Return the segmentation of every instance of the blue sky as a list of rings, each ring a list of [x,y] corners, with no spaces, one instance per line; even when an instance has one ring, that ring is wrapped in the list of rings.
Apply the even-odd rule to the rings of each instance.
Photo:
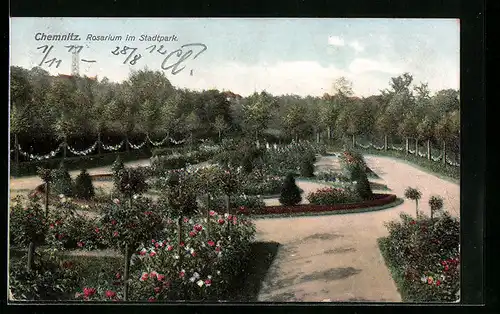
[[[193,60],[193,55],[198,52],[198,47],[185,62],[186,69],[173,76],[170,70],[164,72],[175,86],[201,90],[212,88],[228,90],[244,95],[257,91],[266,90],[274,94],[320,95],[326,92],[332,92],[332,83],[342,75],[352,81],[355,94],[359,96],[378,94],[379,90],[387,87],[391,77],[407,72],[413,73],[415,82],[427,82],[432,91],[448,88],[459,89],[459,21],[450,19],[270,19],[162,19],[86,18],[11,18],[11,64],[30,68],[37,65],[43,58],[42,50],[36,48],[43,45],[55,45],[46,61],[54,57],[62,60],[59,68],[42,66],[52,74],[71,73],[71,55],[64,46],[70,44],[84,45],[79,55],[81,59],[96,60],[95,64],[80,62],[80,74],[118,81],[125,80],[132,69],[162,70],[161,65],[165,55],[150,53],[145,49],[153,44],[163,44],[168,54],[186,44],[199,43],[206,45],[207,49]],[[77,33],[82,40],[78,42],[46,41],[35,41],[35,33],[64,34],[69,32]],[[123,64],[126,56],[111,54],[115,47],[124,45],[135,48],[142,56],[134,66]],[[107,35],[136,36],[136,41],[85,41],[88,34],[103,36]],[[141,42],[137,40],[141,34],[151,35],[177,36],[178,42]]]

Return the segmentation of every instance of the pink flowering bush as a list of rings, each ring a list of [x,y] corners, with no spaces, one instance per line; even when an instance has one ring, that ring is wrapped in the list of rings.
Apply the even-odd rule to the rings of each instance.
[[[347,186],[344,188],[329,187],[318,189],[317,191],[309,193],[307,197],[308,201],[312,204],[319,205],[334,205],[338,204],[358,202],[362,200],[355,190]]]
[[[151,239],[151,241],[135,254],[134,270],[131,276],[131,299],[143,301],[204,300],[217,300],[223,298],[231,282],[240,271],[243,264],[248,257],[250,246],[255,233],[254,225],[244,217],[233,215],[221,215],[211,210],[210,219],[213,224],[208,236],[205,217],[184,218],[183,242],[177,243],[176,228],[171,228],[168,238]],[[176,249],[180,246],[183,259],[180,259]],[[228,224],[233,225],[229,230]]]
[[[40,198],[36,196],[32,198],[28,199],[19,196],[15,198],[11,205],[9,217],[10,246],[27,246],[32,242],[38,245],[44,244],[47,228],[48,227],[46,218],[40,202]]]
[[[389,232],[389,237],[379,239],[379,246],[388,266],[399,289],[404,301],[415,302],[435,301],[446,302],[459,300],[460,280],[460,255],[459,248],[460,228],[458,220],[444,211],[441,216],[434,219],[421,215],[416,219],[402,212],[400,221],[392,221],[387,224]]]

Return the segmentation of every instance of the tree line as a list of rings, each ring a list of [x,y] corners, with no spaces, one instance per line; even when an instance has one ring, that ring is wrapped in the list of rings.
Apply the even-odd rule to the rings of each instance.
[[[120,83],[112,82],[106,78],[99,80],[87,77],[59,75],[54,77],[39,67],[28,69],[11,65],[10,133],[22,140],[37,138],[61,142],[81,137],[115,136],[123,139],[145,137],[162,138],[168,135],[180,138],[211,138],[215,140],[229,136],[242,136],[255,138],[272,137],[285,140],[322,138],[327,139],[361,136],[386,140],[394,137],[410,138],[435,144],[459,147],[460,121],[459,90],[445,89],[432,94],[426,83],[414,84],[413,76],[407,73],[391,78],[388,88],[382,90],[380,94],[362,98],[354,96],[351,82],[344,78],[337,79],[333,85],[333,92],[320,97],[289,95],[274,96],[264,91],[243,97],[228,91],[211,90],[195,91],[174,87],[163,72],[144,69],[131,72],[128,78]]]

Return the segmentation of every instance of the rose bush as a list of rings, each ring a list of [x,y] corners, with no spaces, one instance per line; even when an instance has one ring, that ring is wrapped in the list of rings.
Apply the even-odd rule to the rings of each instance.
[[[440,301],[450,302],[458,299],[460,280],[459,271],[460,258],[459,249],[460,227],[457,219],[444,212],[440,217],[433,219],[421,214],[416,219],[402,212],[400,221],[392,221],[386,224],[389,231],[389,237],[379,239],[379,246],[387,264],[391,271],[401,293],[404,301],[417,302]]]
[[[346,186],[345,188],[329,187],[323,188],[316,191],[308,194],[307,199],[311,204],[320,205],[331,205],[347,203],[352,203],[361,201],[362,199],[357,193],[355,189],[351,186]]]

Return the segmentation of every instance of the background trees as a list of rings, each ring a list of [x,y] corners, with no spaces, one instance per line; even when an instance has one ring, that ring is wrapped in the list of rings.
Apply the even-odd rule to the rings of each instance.
[[[426,83],[414,84],[412,75],[407,73],[391,78],[386,89],[378,95],[361,98],[353,97],[352,84],[348,79],[341,77],[332,83],[332,94],[326,93],[320,97],[291,95],[274,96],[266,92],[254,93],[245,97],[226,91],[211,90],[197,91],[175,88],[161,71],[143,70],[132,72],[126,80],[120,83],[111,82],[106,78],[98,80],[85,77],[51,76],[39,67],[29,70],[13,66],[11,70],[11,132],[14,142],[20,142],[23,148],[33,146],[31,153],[42,154],[54,149],[54,143],[69,142],[85,149],[98,139],[111,146],[129,138],[132,143],[141,143],[147,136],[156,141],[169,136],[177,139],[200,138],[243,137],[254,140],[263,138],[287,141],[294,139],[324,140],[344,138],[350,143],[362,138],[385,144],[406,141],[408,147],[411,139],[413,148],[426,141],[428,152],[431,148],[459,152],[460,110],[459,91],[451,89],[441,90],[432,95]]]

